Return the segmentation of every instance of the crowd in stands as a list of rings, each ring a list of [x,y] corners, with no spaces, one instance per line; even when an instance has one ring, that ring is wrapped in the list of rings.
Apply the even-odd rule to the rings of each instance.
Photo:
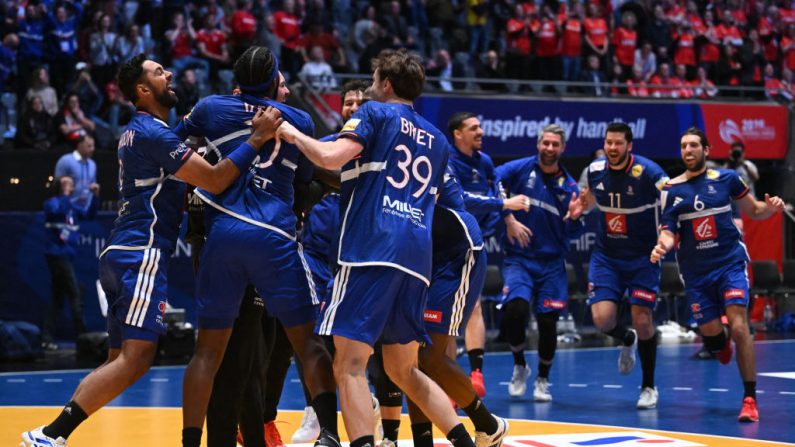
[[[181,103],[171,122],[184,113],[203,95],[233,89],[232,63],[251,44],[265,45],[275,51],[288,82],[299,76],[316,89],[334,89],[338,84],[336,73],[370,73],[370,60],[384,48],[407,48],[421,54],[427,62],[427,75],[440,78],[429,86],[446,92],[461,88],[502,91],[545,90],[599,96],[627,96],[673,98],[707,98],[734,94],[791,102],[795,64],[795,2],[788,0],[585,0],[524,2],[505,0],[1,0],[0,88],[3,108],[0,112],[0,129],[16,129],[16,140],[20,146],[44,149],[67,145],[86,132],[95,135],[98,147],[110,147],[134,109],[120,93],[113,79],[118,65],[144,51],[173,70]],[[539,82],[521,86],[502,79],[534,80]],[[760,89],[748,93],[730,87],[755,86]],[[578,84],[545,85],[544,81],[570,81]],[[454,78],[476,78],[479,82],[463,82]]]

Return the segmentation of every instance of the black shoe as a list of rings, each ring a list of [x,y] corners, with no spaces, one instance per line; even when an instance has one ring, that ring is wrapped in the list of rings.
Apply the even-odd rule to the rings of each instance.
[[[696,360],[712,360],[717,359],[717,356],[706,349],[706,347],[702,347],[702,349],[696,353],[691,356],[690,358]]]
[[[341,447],[340,441],[338,436],[330,432],[326,429],[321,429],[320,435],[314,444],[314,447]]]

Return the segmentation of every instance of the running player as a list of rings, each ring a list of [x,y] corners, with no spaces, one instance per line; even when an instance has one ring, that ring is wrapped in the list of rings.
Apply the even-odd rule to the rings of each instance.
[[[589,301],[595,327],[623,344],[619,359],[620,374],[629,374],[636,362],[636,346],[640,356],[643,378],[637,408],[642,409],[656,408],[658,393],[654,383],[657,342],[652,314],[659,290],[660,265],[642,262],[656,242],[659,217],[659,196],[662,185],[669,179],[664,171],[653,161],[632,153],[633,137],[631,128],[623,122],[614,122],[607,126],[604,144],[605,157],[599,158],[590,164],[587,175],[586,208],[596,205],[601,213],[595,248],[590,260],[589,277]],[[617,321],[618,307],[626,291],[629,297],[633,329],[628,329]]]
[[[292,345],[305,366],[315,373],[307,377],[315,409],[323,429],[317,443],[321,445],[338,446],[335,387],[330,357],[320,338],[312,333],[318,303],[300,246],[296,241],[296,218],[292,210],[294,178],[311,179],[311,165],[292,144],[268,145],[266,156],[257,160],[249,173],[222,195],[197,188],[196,193],[207,205],[207,240],[201,255],[197,285],[197,311],[199,318],[199,334],[194,355],[186,369],[183,385],[183,446],[198,447],[214,377],[223,357],[246,284],[252,283],[260,293],[269,312],[281,321]],[[210,148],[225,158],[229,149],[250,132],[248,121],[259,108],[270,106],[281,110],[284,118],[307,132],[314,132],[308,114],[275,101],[279,83],[278,61],[267,48],[254,46],[248,49],[235,63],[234,70],[241,95],[210,96],[200,101],[175,130],[181,137],[200,136],[206,139]]]
[[[711,148],[706,136],[700,129],[693,127],[684,132],[680,141],[681,155],[687,171],[664,185],[661,199],[663,207],[661,231],[650,257],[651,262],[656,263],[675,247],[675,239],[678,234],[677,257],[691,311],[699,327],[707,349],[716,354],[721,364],[729,364],[733,352],[731,340],[735,342],[737,350],[737,363],[744,387],[744,394],[741,411],[738,418],[739,422],[757,422],[759,418],[756,397],[756,365],[753,339],[749,331],[747,312],[749,293],[747,270],[748,254],[740,232],[732,222],[731,202],[735,200],[743,212],[755,219],[764,219],[784,209],[782,198],[765,195],[765,201],[757,201],[749,192],[749,188],[734,170],[708,169],[705,164]],[[728,317],[728,328],[721,323],[722,312]]]
[[[327,169],[342,169],[341,209],[343,213],[337,260],[340,268],[335,278],[331,300],[324,310],[316,331],[323,335],[333,335],[336,348],[334,368],[339,389],[342,414],[352,447],[374,446],[372,401],[365,376],[365,368],[374,343],[381,337],[386,370],[390,377],[430,418],[456,447],[474,446],[472,440],[450,406],[442,390],[416,367],[419,342],[429,341],[423,325],[423,315],[431,274],[431,228],[435,195],[442,182],[448,155],[448,145],[442,133],[413,110],[413,100],[422,93],[425,77],[421,61],[404,50],[396,51],[385,50],[373,61],[374,75],[370,93],[374,100],[363,105],[346,124],[335,142],[320,142],[304,135],[289,124],[280,128],[280,135],[289,142],[293,142],[316,164]]]
[[[246,140],[239,143],[226,160],[214,166],[197,156],[169,129],[165,121],[177,98],[171,87],[172,74],[142,54],[132,58],[121,67],[118,77],[119,88],[136,106],[137,112],[120,139],[118,149],[120,206],[119,215],[106,245],[100,256],[100,280],[109,302],[108,327],[110,351],[107,361],[83,380],[59,416],[51,424],[21,434],[25,447],[64,446],[69,435],[88,417],[120,394],[148,371],[156,352],[158,337],[166,332],[166,323],[162,317],[167,301],[167,267],[178,238],[186,181],[220,194],[252,163],[260,148],[272,135],[280,120],[278,111],[269,107],[267,112],[258,111],[252,120],[253,128]]]
[[[530,372],[524,357],[526,330],[529,320],[531,302],[538,325],[538,376],[535,382],[533,397],[536,402],[548,402],[553,399],[548,390],[548,376],[556,350],[557,338],[556,326],[560,311],[566,308],[568,299],[565,254],[569,246],[569,239],[578,237],[584,230],[584,222],[580,220],[583,208],[576,182],[558,162],[565,148],[565,131],[556,123],[542,128],[537,141],[538,155],[509,162],[497,168],[497,175],[504,187],[514,194],[526,194],[531,206],[529,212],[518,211],[505,217],[508,238],[503,273],[508,292],[503,307],[503,328],[514,356],[514,369],[508,392],[512,397],[522,397],[526,390],[526,382]]]

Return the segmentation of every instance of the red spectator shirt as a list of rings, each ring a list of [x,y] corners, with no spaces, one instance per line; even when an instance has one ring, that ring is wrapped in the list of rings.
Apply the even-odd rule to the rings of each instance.
[[[652,86],[652,94],[656,97],[673,98],[679,97],[680,93],[680,89],[676,87],[681,87],[681,83],[678,78],[670,77],[666,80],[661,79],[659,75],[656,75],[651,78],[649,85]],[[661,86],[663,85],[668,86],[664,88],[654,88],[653,86]]]
[[[548,19],[542,19],[536,33],[536,55],[540,57],[549,57],[557,55],[559,52],[559,37],[556,23],[552,20]]]
[[[582,33],[583,26],[581,21],[576,18],[570,18],[564,22],[562,41],[562,56],[576,57],[581,55]]]
[[[177,36],[172,46],[170,54],[172,59],[178,59],[189,56],[193,54],[193,48],[191,44],[190,36],[186,32],[180,31]]]
[[[275,27],[274,32],[281,41],[283,46],[294,51],[300,43],[301,33],[300,25],[301,24],[297,17],[284,11],[276,11],[273,16],[275,21]]]
[[[257,22],[253,15],[247,11],[243,10],[236,10],[231,19],[232,38],[238,42],[243,42],[252,41],[256,34]]]
[[[702,19],[696,14],[687,14],[686,20],[691,24],[693,32],[697,35],[701,35],[706,32],[707,28]]]
[[[707,79],[703,85],[697,79],[689,83],[692,89],[694,97],[702,99],[713,97],[719,92],[715,87],[714,83]]]
[[[764,44],[764,49],[765,59],[770,62],[778,60],[779,55],[778,42],[775,37],[776,31],[767,18],[768,17],[763,17],[758,21],[757,29],[760,37]]]
[[[197,33],[197,43],[204,43],[207,52],[220,56],[223,53],[222,48],[226,41],[226,36],[220,29],[214,29],[210,30],[202,29]]]
[[[507,45],[508,49],[521,55],[526,56],[530,54],[532,47],[530,35],[530,28],[525,20],[519,20],[511,17],[506,24],[507,38]]]
[[[586,18],[584,21],[584,27],[586,35],[596,47],[603,47],[607,39],[608,29],[607,22],[602,18]]]
[[[788,9],[782,8],[779,9],[780,19],[782,23],[786,25],[795,24],[795,9]]]
[[[720,50],[719,45],[712,42],[708,38],[716,39],[721,42],[722,38],[719,28],[714,26],[710,26],[703,35],[706,39],[700,49],[699,60],[700,62],[709,63],[717,63],[720,57]]]
[[[729,43],[739,46],[743,39],[743,37],[738,27],[734,26],[729,26],[725,24],[720,24],[717,28],[718,33],[722,42],[727,43],[727,38],[729,39]]]
[[[733,17],[734,17],[736,25],[742,27],[746,25],[747,21],[747,17],[744,11],[740,9],[734,9],[727,12]]]
[[[618,26],[615,30],[612,37],[612,43],[615,47],[615,55],[618,60],[619,64],[626,66],[632,66],[634,63],[634,56],[637,43],[637,35],[636,31],[628,29],[622,26]]]
[[[694,36],[691,31],[679,35],[674,56],[674,62],[676,65],[683,64],[689,66],[696,66],[696,57],[694,44],[695,40]]]
[[[331,53],[341,47],[340,46],[336,38],[332,34],[325,32],[318,34],[306,33],[301,40],[301,46],[309,52],[313,46],[319,46],[323,48],[324,58],[327,62],[331,60]]]
[[[642,80],[636,81],[630,79],[626,81],[627,83],[627,87],[629,95],[635,97],[650,97],[650,91],[646,82]]]
[[[784,36],[781,41],[781,49],[784,55],[784,66],[791,70],[795,70],[795,42],[789,36]]]

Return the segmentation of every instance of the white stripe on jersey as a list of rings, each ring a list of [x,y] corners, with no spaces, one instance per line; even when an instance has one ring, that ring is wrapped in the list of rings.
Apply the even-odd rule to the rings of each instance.
[[[448,335],[451,336],[459,336],[459,329],[463,319],[463,315],[466,303],[466,299],[469,292],[469,285],[471,272],[475,262],[474,251],[468,250],[463,268],[462,269],[461,281],[456,292],[452,309],[451,318]]]
[[[360,166],[357,160],[354,168],[348,170],[341,173],[341,182],[348,181],[357,178],[361,173],[372,172],[378,172],[382,171],[386,169],[386,162],[373,162],[365,163]]]
[[[727,212],[731,212],[731,205],[727,205],[717,208],[711,208],[703,210],[690,213],[685,213],[678,216],[678,221],[684,221],[696,219],[696,218],[709,216],[723,213]]]
[[[331,300],[328,302],[328,306],[325,310],[321,324],[318,332],[321,335],[330,335],[337,309],[342,301],[346,290],[350,272],[350,267],[342,266],[335,277]]]
[[[316,288],[312,275],[311,271],[306,261],[302,244],[297,242],[297,248],[298,254],[301,260],[302,266],[307,279],[310,291],[311,301],[313,305],[318,305],[319,301],[317,297]]]
[[[152,186],[156,184],[162,180],[162,176],[160,177],[156,177],[144,179],[135,179],[134,182],[134,186],[137,187],[143,187]]]
[[[599,211],[606,212],[616,214],[622,214],[626,215],[633,214],[637,214],[645,211],[649,209],[655,208],[660,204],[659,200],[651,204],[646,204],[638,207],[632,208],[620,208],[610,207],[598,205]]]
[[[530,198],[529,201],[532,206],[536,206],[541,208],[559,217],[560,217],[560,213],[558,209],[552,205],[534,198]]]
[[[139,327],[143,326],[144,319],[151,301],[151,294],[153,290],[157,272],[159,267],[159,263],[161,254],[161,250],[155,248],[155,258],[153,262],[153,267],[149,275],[148,281],[148,285],[145,291],[143,305],[142,309],[139,315],[138,321],[136,322],[135,326]]]
[[[237,138],[243,136],[251,134],[251,128],[244,128],[246,129],[239,130],[235,132],[228,134],[215,140],[209,142],[210,145],[214,146],[218,146],[226,142]]]
[[[273,231],[291,240],[296,240],[296,237],[276,227],[269,225],[263,223],[239,214],[227,209],[213,201],[196,189],[194,190],[194,194],[206,203],[216,209],[238,219],[253,225]]]
[[[286,167],[294,171],[296,171],[297,167],[298,167],[297,164],[294,163],[287,159],[282,159],[281,164]]]
[[[152,260],[151,256],[151,250],[147,248],[144,252],[143,258],[137,277],[132,299],[125,320],[125,324],[132,325],[135,318],[136,310],[139,303],[140,292],[146,276],[145,274],[149,267],[150,261]]]

